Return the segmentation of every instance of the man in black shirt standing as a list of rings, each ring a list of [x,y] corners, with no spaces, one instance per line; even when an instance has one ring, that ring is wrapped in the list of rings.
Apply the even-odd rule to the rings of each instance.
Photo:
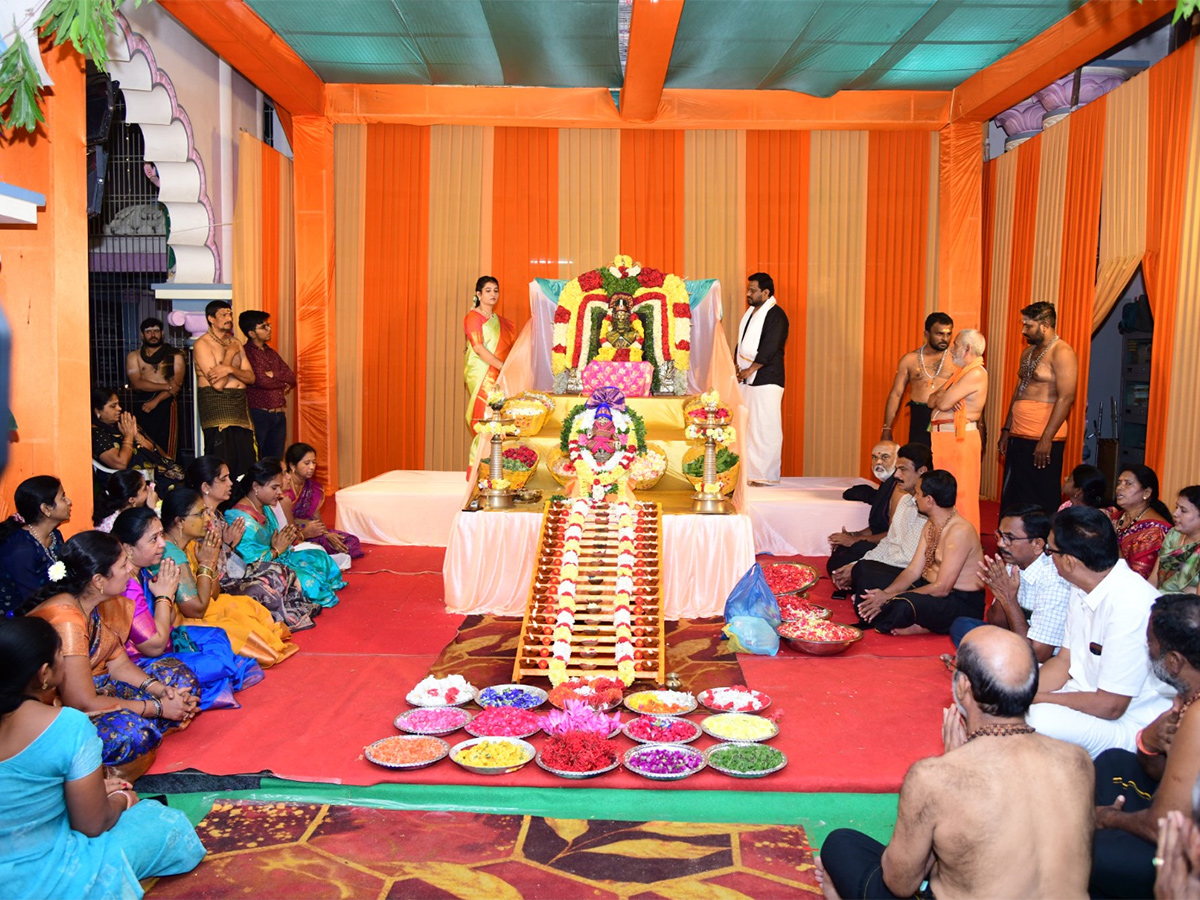
[[[776,302],[774,282],[769,274],[759,272],[749,276],[747,291],[748,308],[741,319],[736,357],[737,375],[747,409],[747,425],[742,436],[742,459],[749,483],[755,486],[778,484],[780,479],[783,434],[782,425],[782,399],[784,387],[784,350],[788,334],[788,318]]]

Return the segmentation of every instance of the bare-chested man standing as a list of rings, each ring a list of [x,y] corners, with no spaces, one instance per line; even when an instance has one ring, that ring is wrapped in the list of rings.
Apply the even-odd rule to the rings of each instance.
[[[949,350],[953,331],[953,319],[943,312],[934,312],[925,319],[925,343],[919,348],[904,355],[899,362],[895,378],[886,402],[881,440],[893,440],[893,423],[898,413],[906,389],[910,390],[909,408],[911,417],[908,441],[931,444],[928,429],[932,412],[928,399],[934,391],[943,386],[956,369]]]
[[[233,316],[231,306],[227,301],[213,300],[204,309],[210,329],[195,342],[194,359],[199,386],[197,400],[206,454],[215,456],[226,462],[232,477],[238,478],[256,461],[253,423],[250,417],[245,386],[255,383],[255,376],[241,344],[233,335]]]
[[[986,339],[975,329],[964,329],[958,333],[951,347],[952,357],[958,369],[942,388],[936,390],[929,396],[929,405],[934,411],[930,427],[931,446],[937,466],[954,474],[958,487],[956,509],[979,533],[980,527],[979,494],[982,446],[979,426],[988,391],[988,374],[982,365]]]
[[[1078,361],[1075,351],[1056,334],[1057,315],[1055,308],[1047,302],[1036,302],[1022,309],[1022,334],[1030,346],[1023,352],[1019,366],[1018,381],[998,443],[999,452],[1005,459],[1005,471],[1000,508],[1026,503],[1036,503],[1052,515],[1060,505],[1064,446],[1067,432],[1066,422],[1075,401],[1078,377]]]
[[[832,831],[822,846],[818,871],[826,898],[848,897],[1031,898],[1087,898],[1094,823],[1092,800],[1093,768],[1082,748],[1038,734],[1022,720],[1038,687],[1038,666],[1031,647],[1021,637],[992,625],[972,630],[961,642],[952,688],[955,703],[943,716],[944,755],[916,762],[907,773],[899,797],[895,829],[887,847],[849,828]],[[928,890],[917,894],[928,879]]]
[[[867,590],[855,603],[860,618],[880,632],[903,635],[932,632],[948,634],[951,625],[958,616],[982,618],[985,597],[984,586],[978,570],[984,557],[978,533],[955,509],[957,487],[953,474],[936,468],[922,476],[917,487],[915,498],[918,511],[928,519],[913,559],[887,588]]]
[[[142,347],[127,354],[126,367],[129,384],[133,388],[132,409],[140,427],[154,442],[165,455],[173,459],[177,454],[177,398],[181,392],[185,373],[185,361],[183,353],[164,341],[164,330],[162,320],[151,316],[141,322]]]

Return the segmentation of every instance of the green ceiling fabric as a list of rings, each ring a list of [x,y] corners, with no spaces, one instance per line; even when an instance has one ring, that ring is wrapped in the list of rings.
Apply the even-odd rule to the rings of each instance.
[[[665,85],[676,88],[788,89],[826,98],[841,90],[904,89],[948,90],[1045,30],[1082,4],[1082,0],[1031,0],[1001,3],[992,0],[720,0],[686,0]]]
[[[618,52],[616,0],[325,0],[248,0],[248,5],[327,83],[370,83],[619,88],[623,82]]]

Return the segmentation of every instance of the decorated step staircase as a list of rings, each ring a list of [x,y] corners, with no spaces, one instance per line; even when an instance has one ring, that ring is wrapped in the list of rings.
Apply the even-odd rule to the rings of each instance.
[[[585,500],[547,502],[544,514],[531,589],[518,644],[512,680],[547,675],[555,686],[568,678],[591,677],[618,678],[627,685],[642,678],[662,683],[665,676],[661,572],[662,545],[660,505],[652,503],[613,503]]]

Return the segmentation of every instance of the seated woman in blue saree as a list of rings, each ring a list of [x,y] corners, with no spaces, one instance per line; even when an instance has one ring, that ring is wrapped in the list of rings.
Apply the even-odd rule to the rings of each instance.
[[[200,863],[206,851],[184,814],[150,800],[140,800],[125,781],[105,778],[101,741],[88,717],[76,709],[53,707],[52,700],[65,675],[59,635],[49,623],[33,616],[0,621],[0,657],[6,664],[0,671],[0,792],[6,800],[0,807],[0,885],[5,898],[92,897],[142,898],[140,879],[186,873]]]
[[[242,519],[245,523],[245,529],[237,545],[237,552],[249,563],[265,559],[274,559],[294,570],[298,576],[306,598],[323,607],[334,606],[338,601],[336,591],[346,586],[336,562],[323,550],[292,548],[292,544],[300,538],[299,530],[293,525],[280,526],[271,507],[278,503],[282,494],[282,470],[278,461],[264,459],[253,464],[235,486],[231,499],[233,505],[224,512],[230,524]]]
[[[166,657],[154,660],[141,669],[130,660],[123,647],[130,633],[130,613],[125,601],[105,602],[122,597],[133,570],[127,554],[116,537],[97,531],[86,531],[67,540],[51,573],[51,581],[30,602],[35,605],[27,614],[50,621],[62,640],[63,679],[57,690],[63,705],[78,709],[92,718],[103,743],[103,762],[132,782],[152,764],[155,751],[169,729],[185,727],[197,713],[199,687],[195,674],[177,659]]]
[[[114,523],[112,533],[122,543],[136,572],[128,583],[123,598],[132,609],[130,633],[125,645],[126,654],[142,669],[158,658],[170,656],[181,661],[196,674],[199,684],[199,709],[239,708],[240,704],[233,697],[234,692],[258,683],[265,677],[261,667],[254,659],[235,654],[229,637],[222,628],[190,624],[174,625],[182,618],[176,608],[177,596],[182,584],[180,567],[164,558],[164,528],[152,510],[140,507],[121,512]],[[275,625],[263,609],[268,625]],[[167,498],[187,488],[176,488]]]

